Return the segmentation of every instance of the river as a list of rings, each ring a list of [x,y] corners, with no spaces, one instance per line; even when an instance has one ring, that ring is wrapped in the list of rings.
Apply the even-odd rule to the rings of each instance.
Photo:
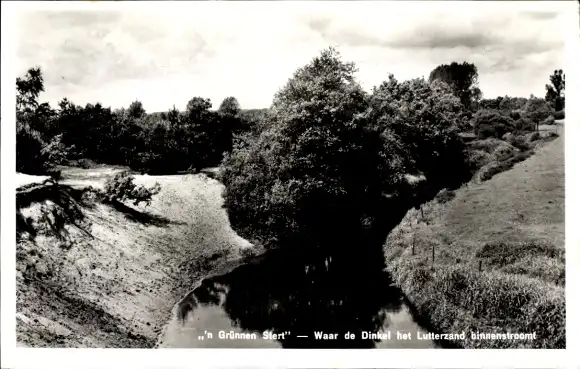
[[[418,339],[417,332],[428,333],[427,329],[416,321],[404,296],[393,284],[388,274],[382,270],[374,270],[369,266],[356,270],[333,269],[332,263],[325,262],[317,267],[295,261],[282,254],[268,253],[221,275],[206,278],[176,306],[174,317],[170,320],[158,342],[158,348],[399,348],[435,348],[441,346],[429,339]]]

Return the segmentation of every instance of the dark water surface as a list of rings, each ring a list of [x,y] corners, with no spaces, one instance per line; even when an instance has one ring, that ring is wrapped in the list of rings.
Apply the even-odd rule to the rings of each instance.
[[[428,332],[414,320],[403,295],[399,289],[393,286],[388,274],[381,269],[366,265],[355,270],[335,266],[331,259],[308,265],[284,254],[273,252],[260,257],[225,274],[206,279],[179,303],[176,316],[168,325],[160,340],[159,348],[395,348],[433,348],[437,346],[434,341],[417,339],[417,332]],[[364,332],[390,334],[391,338],[373,339],[363,337]],[[411,339],[397,339],[397,332],[409,335]],[[315,338],[315,333],[333,335],[335,340],[328,336]],[[238,334],[244,334],[248,339],[240,339]],[[353,339],[344,339],[348,332]]]

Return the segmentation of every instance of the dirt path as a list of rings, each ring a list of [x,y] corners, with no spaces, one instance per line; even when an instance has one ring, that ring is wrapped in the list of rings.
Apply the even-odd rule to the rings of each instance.
[[[55,199],[28,204],[20,209],[24,220],[37,235],[24,234],[17,246],[17,339],[20,345],[36,347],[153,347],[162,328],[169,319],[173,305],[191,289],[195,281],[217,267],[239,257],[237,250],[250,245],[232,230],[222,205],[222,184],[203,175],[157,176],[137,176],[136,182],[146,184],[160,183],[163,189],[147,209],[124,206],[114,208],[101,204],[80,209],[85,218],[75,226],[67,220],[67,214],[74,205],[64,206],[62,202],[68,195]],[[87,186],[102,187],[106,178],[112,176],[118,169],[100,168],[96,170],[64,169],[61,183],[77,187]]]

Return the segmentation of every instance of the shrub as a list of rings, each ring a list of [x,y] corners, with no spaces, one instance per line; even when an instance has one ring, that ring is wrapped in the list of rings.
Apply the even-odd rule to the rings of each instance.
[[[459,130],[463,132],[470,131],[472,130],[471,121],[473,118],[473,113],[470,111],[467,111],[460,113],[458,117],[458,126]]]
[[[512,157],[513,157],[516,152],[518,152],[518,149],[512,145],[506,142],[504,142],[500,144],[493,150],[492,155],[497,161],[503,161]]]
[[[491,137],[500,138],[507,133],[515,130],[515,122],[508,116],[504,115],[498,111],[494,110],[480,110],[474,115],[473,122],[474,131],[478,137],[483,138]]]
[[[555,119],[554,116],[548,116],[546,119],[541,122],[541,124],[546,125],[553,125],[555,123]]]
[[[515,121],[516,121],[522,118],[522,112],[518,110],[513,110],[509,112],[509,117]]]
[[[84,169],[90,169],[94,168],[98,166],[93,160],[85,158],[81,158],[72,163],[74,166],[78,166]]]
[[[561,110],[554,113],[553,117],[557,120],[565,119],[565,110]]]
[[[129,163],[129,167],[134,170],[143,174],[149,174],[153,175],[166,173],[168,168],[167,169],[166,161],[161,154],[154,153],[148,152],[143,153],[138,153],[134,159]]]
[[[159,193],[161,189],[160,185],[157,183],[151,188],[147,188],[142,185],[137,187],[134,183],[134,177],[127,172],[122,172],[117,174],[106,182],[104,191],[106,199],[110,202],[116,201],[121,202],[128,200],[133,202],[134,205],[138,205],[142,202],[146,203],[146,206],[150,205],[153,196]]]
[[[505,170],[501,164],[497,163],[493,163],[483,168],[482,169],[479,175],[480,180],[482,181],[486,181],[490,179],[497,174],[502,172]]]
[[[489,153],[483,150],[471,150],[469,156],[469,160],[472,166],[476,169],[478,169],[486,165],[492,161],[493,160],[493,156]]]
[[[98,189],[96,189],[91,186],[85,188],[81,196],[81,201],[84,205],[91,206],[92,206],[98,202],[103,200],[104,194],[103,192]]]
[[[533,131],[537,128],[535,124],[530,118],[526,117],[520,117],[515,123],[515,128],[520,131]]]
[[[244,260],[248,260],[253,258],[257,256],[259,253],[259,251],[255,248],[257,247],[247,247],[239,250],[240,255]]]
[[[502,158],[502,161],[493,162],[482,168],[479,173],[479,179],[482,181],[486,181],[490,179],[497,174],[506,171],[510,169],[517,163],[527,159],[533,154],[533,150],[528,150],[528,151],[516,153],[516,154],[510,157],[506,158]]]
[[[69,149],[62,142],[62,135],[57,135],[47,144],[42,148],[41,153],[44,159],[48,162],[58,165],[65,163],[68,157]]]
[[[514,136],[509,142],[511,145],[517,148],[521,151],[526,151],[530,149],[530,147],[528,143],[527,138],[524,134],[524,136],[518,135],[519,136]]]
[[[46,164],[43,158],[42,151],[44,143],[37,132],[24,125],[17,125],[16,152],[16,168],[17,172],[35,175],[41,175],[46,173]]]
[[[481,150],[486,152],[490,154],[494,152],[498,146],[499,146],[506,143],[505,142],[499,139],[493,138],[486,138],[488,139],[479,140],[475,140],[471,142],[469,146],[473,150]]]
[[[506,134],[502,136],[502,140],[506,141],[507,142],[511,142],[509,141],[515,139],[515,137],[514,133],[509,132],[511,133],[506,133]]]
[[[539,139],[540,139],[540,133],[536,131],[537,132],[533,132],[527,135],[526,136],[526,142],[529,143],[533,142]]]
[[[533,151],[531,150],[527,150],[529,151],[526,151],[518,153],[508,160],[512,163],[515,164],[519,162],[523,161],[527,159],[532,155],[533,155]]]
[[[447,189],[443,189],[437,194],[436,198],[435,198],[438,203],[443,204],[448,202],[452,200],[456,197],[456,195],[455,191],[452,191]]]

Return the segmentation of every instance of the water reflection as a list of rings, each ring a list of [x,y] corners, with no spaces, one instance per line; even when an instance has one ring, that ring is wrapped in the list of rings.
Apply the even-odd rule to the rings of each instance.
[[[265,348],[272,347],[295,348],[429,348],[435,345],[430,341],[415,340],[416,332],[421,329],[413,320],[407,310],[400,290],[393,286],[388,274],[383,271],[382,264],[370,261],[383,260],[380,256],[349,263],[340,263],[330,258],[303,258],[279,250],[260,257],[225,274],[206,279],[179,304],[177,321],[171,322],[166,330],[161,347],[222,347]],[[219,339],[218,331],[237,333],[256,333],[257,340]],[[391,331],[392,339],[362,339],[364,331],[374,333]],[[395,336],[397,331],[412,333],[413,340],[397,340]],[[315,331],[336,335],[334,339],[314,339]],[[283,339],[263,338],[264,331],[280,334],[285,333]],[[345,339],[345,333],[354,334],[354,339]],[[206,338],[205,331],[214,334],[212,339]],[[361,265],[357,269],[351,265]]]

